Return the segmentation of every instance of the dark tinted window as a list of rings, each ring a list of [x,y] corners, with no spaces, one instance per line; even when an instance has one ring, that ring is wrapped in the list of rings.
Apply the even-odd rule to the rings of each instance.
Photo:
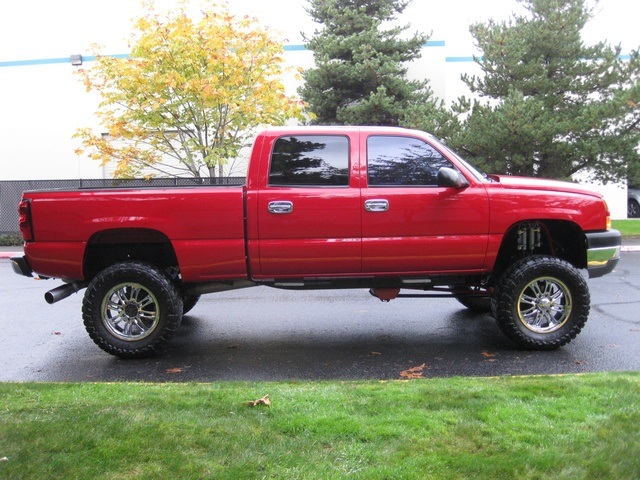
[[[452,164],[430,145],[422,140],[409,137],[379,136],[373,136],[368,139],[367,149],[368,175],[368,182],[370,186],[433,186],[437,185],[437,175],[439,168],[448,167],[452,168]]]
[[[282,137],[276,140],[271,159],[269,178],[269,185],[278,186],[349,186],[349,141],[347,137],[341,136],[311,136],[294,136]]]

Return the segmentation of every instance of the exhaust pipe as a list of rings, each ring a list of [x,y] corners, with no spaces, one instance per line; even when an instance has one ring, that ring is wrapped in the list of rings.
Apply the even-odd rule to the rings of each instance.
[[[64,299],[86,287],[88,285],[83,282],[72,282],[55,288],[45,293],[44,297],[46,302],[49,304],[52,304]]]

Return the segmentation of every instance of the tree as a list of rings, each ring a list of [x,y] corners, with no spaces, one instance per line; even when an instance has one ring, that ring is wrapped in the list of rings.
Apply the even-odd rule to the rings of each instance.
[[[316,67],[303,72],[305,83],[299,90],[301,97],[308,103],[310,111],[315,115],[314,123],[324,124],[379,125],[401,125],[424,120],[443,107],[433,97],[427,81],[411,81],[406,78],[407,69],[406,63],[420,57],[422,47],[429,37],[418,33],[405,39],[400,36],[409,26],[401,26],[384,29],[383,24],[392,22],[403,12],[410,2],[394,0],[308,0],[309,5],[307,11],[315,22],[322,24],[323,28],[314,32],[313,38],[307,39],[307,47],[314,52]]]
[[[255,127],[266,124],[280,124],[291,118],[302,118],[303,103],[285,95],[283,83],[283,46],[252,18],[236,18],[224,7],[209,2],[199,21],[192,20],[186,13],[188,2],[182,2],[177,10],[163,16],[155,11],[152,3],[146,4],[147,13],[135,23],[130,58],[122,58],[97,55],[96,65],[89,70],[81,70],[80,74],[88,91],[98,91],[102,99],[97,114],[108,136],[98,135],[88,128],[79,129],[76,134],[83,144],[76,152],[83,155],[86,149],[90,157],[104,164],[113,159],[117,160],[116,177],[129,177],[150,169],[165,175],[171,170],[167,163],[172,163],[180,174],[216,176],[216,166],[221,177],[226,161],[238,156],[240,149],[247,144]]]
[[[471,111],[463,126],[461,134],[451,139],[450,143],[488,170],[512,174],[567,179],[580,172],[588,174],[592,179],[606,182],[624,179],[639,163],[638,148],[640,141],[640,86],[639,82],[640,64],[637,50],[624,60],[620,58],[621,49],[602,42],[592,46],[583,45],[580,32],[592,15],[584,0],[519,0],[529,14],[515,16],[508,22],[471,25],[471,31],[482,53],[476,60],[482,71],[482,76],[463,75],[463,80],[480,99],[473,103],[462,97],[456,107],[458,112]]]

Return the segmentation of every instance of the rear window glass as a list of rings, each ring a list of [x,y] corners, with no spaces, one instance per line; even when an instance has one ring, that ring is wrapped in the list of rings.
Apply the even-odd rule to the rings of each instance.
[[[349,186],[349,139],[344,136],[318,135],[309,135],[307,136],[292,136],[280,137],[275,142],[271,158],[269,176],[269,185],[274,186]]]

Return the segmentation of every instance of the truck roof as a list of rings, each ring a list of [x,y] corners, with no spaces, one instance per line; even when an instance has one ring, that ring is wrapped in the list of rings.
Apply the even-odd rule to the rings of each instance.
[[[426,132],[398,127],[384,126],[339,126],[286,126],[268,127],[259,132],[258,135],[264,134],[275,135],[317,134],[337,134],[351,132],[355,132],[374,133],[380,135],[405,135],[409,134],[421,136],[427,136],[433,138],[433,135]]]

